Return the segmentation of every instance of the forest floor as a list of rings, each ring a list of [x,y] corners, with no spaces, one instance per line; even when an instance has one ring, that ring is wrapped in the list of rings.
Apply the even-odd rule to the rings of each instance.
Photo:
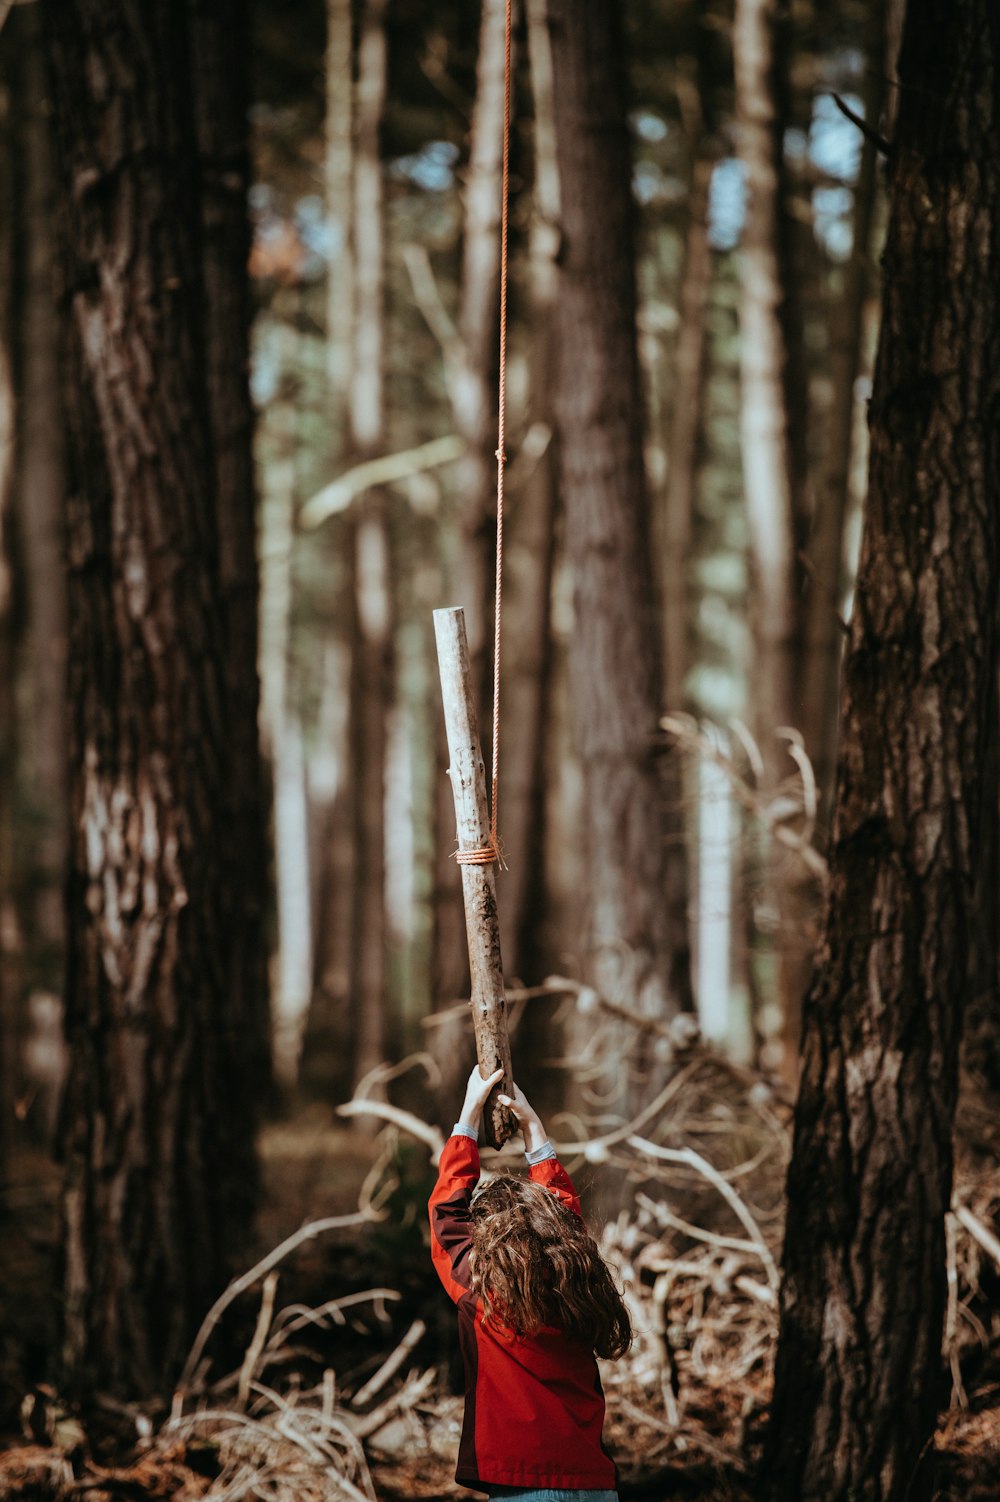
[[[260,1142],[264,1197],[257,1235],[260,1256],[306,1224],[366,1207],[368,1220],[304,1240],[276,1271],[230,1307],[208,1342],[198,1399],[154,1409],[109,1404],[84,1414],[64,1408],[45,1381],[52,1356],[56,1170],[37,1150],[20,1156],[8,1191],[0,1244],[0,1385],[8,1419],[0,1450],[0,1497],[27,1502],[134,1502],[246,1497],[251,1502],[333,1502],[334,1498],[452,1502],[471,1495],[452,1481],[462,1409],[451,1305],[442,1297],[426,1253],[423,1206],[434,1174],[426,1145],[391,1127],[372,1137],[345,1128],[328,1109],[313,1106],[265,1129]],[[621,1468],[623,1502],[681,1497],[700,1502],[746,1502],[759,1496],[754,1480],[766,1418],[776,1323],[774,1292],[788,1132],[787,1114],[724,1068],[702,1060],[660,1113],[653,1145],[689,1160],[666,1162],[624,1151],[625,1144],[568,1162],[588,1201],[604,1200],[602,1249],[627,1288],[637,1338],[629,1357],[603,1370],[608,1407],[607,1437]],[[959,1117],[956,1200],[966,1217],[951,1224],[949,1320],[943,1374],[945,1402],[937,1437],[939,1502],[996,1502],[1000,1489],[1000,1282],[987,1239],[997,1233],[1000,1117],[968,1090]],[[632,1180],[628,1209],[613,1210],[624,1172]]]

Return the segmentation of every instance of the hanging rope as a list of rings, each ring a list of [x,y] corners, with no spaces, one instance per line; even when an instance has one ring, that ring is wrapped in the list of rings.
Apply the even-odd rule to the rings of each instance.
[[[504,497],[505,464],[506,370],[508,266],[509,171],[511,110],[511,58],[512,0],[505,0],[504,112],[501,191],[500,322],[498,409],[496,554],[493,683],[492,762],[489,843],[472,851],[456,851],[456,860],[462,865],[504,864],[498,836],[498,797],[500,730],[500,676]]]

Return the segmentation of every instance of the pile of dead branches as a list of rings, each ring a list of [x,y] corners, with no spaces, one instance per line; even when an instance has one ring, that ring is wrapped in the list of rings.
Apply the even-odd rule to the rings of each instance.
[[[688,1038],[683,1062],[663,1088],[629,1122],[562,1115],[550,1123],[561,1159],[604,1212],[601,1249],[621,1281],[637,1337],[627,1358],[603,1366],[608,1408],[607,1435],[627,1483],[657,1475],[710,1470],[723,1488],[711,1495],[740,1496],[741,1478],[751,1470],[769,1395],[777,1329],[783,1186],[790,1147],[790,1111],[769,1082],[735,1068]],[[209,1497],[214,1502],[332,1502],[336,1499],[443,1498],[460,1494],[452,1480],[463,1405],[424,1355],[425,1322],[416,1317],[399,1340],[388,1314],[402,1296],[390,1286],[340,1294],[314,1307],[277,1304],[277,1266],[308,1241],[332,1232],[358,1236],[387,1215],[401,1136],[417,1137],[435,1158],[443,1143],[438,1129],[382,1099],[355,1101],[346,1114],[373,1113],[385,1122],[356,1214],[313,1221],[288,1238],[230,1286],[205,1317],[167,1417],[157,1424],[137,1408],[131,1463],[114,1470],[87,1461],[84,1448],[26,1447],[0,1458],[0,1495],[110,1502],[137,1495],[183,1502]],[[993,1153],[960,1144],[955,1199],[948,1220],[949,1303],[944,1353],[953,1379],[953,1407],[942,1428],[959,1451],[967,1426],[988,1421],[966,1391],[978,1355],[1000,1349],[1000,1309],[982,1289],[1000,1271],[1000,1244],[993,1229],[998,1203]],[[305,1334],[341,1332],[352,1323],[374,1349],[362,1379],[328,1365],[317,1382],[315,1348],[299,1344]],[[254,1332],[239,1367],[221,1375],[212,1368],[213,1335],[238,1301],[257,1300]],[[484,1154],[484,1172],[508,1167],[506,1155]]]

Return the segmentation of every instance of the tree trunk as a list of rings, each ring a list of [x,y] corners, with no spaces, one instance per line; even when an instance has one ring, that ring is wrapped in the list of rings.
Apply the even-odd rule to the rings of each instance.
[[[313,984],[312,914],[309,884],[310,860],[303,746],[300,720],[291,692],[290,638],[292,618],[299,426],[297,418],[298,383],[292,373],[297,352],[294,333],[287,337],[286,372],[289,384],[269,412],[277,453],[271,463],[261,522],[261,719],[273,780],[272,817],[277,936],[272,1003],[274,1063],[277,1084],[287,1094],[296,1087],[305,1025]]]
[[[699,450],[702,429],[706,350],[706,314],[711,282],[712,255],[708,231],[709,190],[717,154],[705,136],[700,110],[692,124],[693,154],[688,202],[688,220],[679,304],[680,321],[673,381],[674,394],[668,453],[669,470],[665,510],[663,584],[665,635],[665,695],[668,709],[675,710],[685,707],[684,683],[689,659],[689,603],[687,582],[691,561],[691,544]]]
[[[477,65],[475,101],[470,129],[470,156],[465,182],[458,338],[449,358],[449,385],[456,428],[466,447],[457,469],[456,487],[461,498],[461,537],[458,574],[450,596],[464,611],[487,764],[491,755],[492,654],[485,649],[492,616],[490,604],[495,566],[495,516],[501,195],[504,103],[505,0],[483,0]],[[446,1004],[469,989],[469,969],[460,883],[451,854],[454,848],[454,807],[445,769],[443,735],[439,739],[437,877],[433,985],[436,1001]]]
[[[240,661],[233,662],[225,510],[219,507],[223,434],[213,381],[220,356],[206,347],[220,326],[203,257],[203,183],[193,90],[191,13],[161,0],[58,0],[44,12],[53,97],[63,277],[65,402],[69,426],[70,728],[72,830],[66,1016],[71,1062],[63,1127],[64,1366],[68,1385],[133,1396],[163,1391],[202,1312],[225,1281],[252,1208],[254,1113],[245,1016],[237,1015],[235,940],[256,900],[256,872],[234,871],[230,822],[239,803],[248,698]],[[249,428],[234,423],[227,442],[249,443]],[[228,270],[236,285],[247,275],[242,256]]]
[[[350,388],[354,296],[351,221],[353,174],[353,31],[352,0],[327,0],[326,102],[326,144],[325,167],[326,212],[332,239],[328,272],[326,345],[328,378],[334,413],[347,401]]]
[[[36,983],[57,994],[61,988],[62,955],[65,938],[64,883],[67,850],[66,643],[65,483],[62,448],[63,416],[60,404],[52,257],[52,172],[46,78],[41,43],[41,16],[37,7],[26,7],[20,22],[17,101],[22,136],[19,227],[21,246],[21,290],[17,491],[25,573],[26,622],[24,656],[30,690],[29,755],[22,758],[22,773],[36,831],[31,853],[33,901],[25,915]]]
[[[383,498],[372,491],[359,500],[352,538],[354,579],[355,625],[351,693],[351,731],[356,901],[352,966],[352,997],[355,1020],[355,1075],[358,1079],[384,1060],[386,1043],[385,886],[385,807],[386,721],[391,698],[392,600],[388,522]],[[352,454],[356,461],[376,456],[384,443],[383,335],[383,192],[380,135],[386,92],[386,0],[365,0],[359,44],[355,126],[354,208],[355,296],[350,418]]]
[[[794,769],[776,732],[798,723],[795,649],[798,629],[796,543],[797,520],[801,514],[801,444],[794,443],[790,395],[795,354],[789,334],[788,281],[782,147],[784,127],[777,32],[785,11],[783,0],[737,0],[734,22],[737,138],[746,181],[747,203],[740,257],[741,448],[750,555],[750,624],[753,658],[753,728],[764,765],[762,793],[773,800],[782,778]],[[801,997],[813,956],[796,858],[772,840],[764,857],[766,898],[775,930],[776,991],[784,1028],[783,1073],[795,1081]]]
[[[0,224],[0,1176],[6,1172],[11,1143],[17,1071],[19,998],[14,961],[18,924],[14,896],[14,831],[12,817],[16,759],[15,719],[16,705],[15,678],[16,673],[15,570],[11,533],[16,417],[11,354],[12,277],[13,273],[12,217],[6,214]],[[0,78],[0,201],[11,203],[13,196],[10,90]]]
[[[505,724],[516,728],[503,742],[500,772],[502,835],[509,854],[509,870],[500,876],[501,931],[506,973],[532,982],[544,972],[546,755],[552,711],[552,650],[550,609],[558,500],[558,482],[551,392],[555,360],[555,299],[558,282],[559,189],[546,0],[527,0],[526,15],[533,102],[534,185],[528,248],[531,343],[529,351],[529,408],[525,434],[517,446],[518,466],[509,468],[511,500],[505,555],[505,661],[508,665],[501,710]]]
[[[851,255],[833,295],[829,316],[830,336],[828,367],[832,399],[825,423],[826,451],[809,546],[809,577],[804,629],[801,726],[815,774],[825,827],[831,795],[836,754],[837,686],[843,634],[840,613],[844,590],[844,528],[848,507],[864,316],[871,266],[870,246],[876,190],[877,153],[873,141],[863,140],[858,178],[854,188]],[[883,6],[874,5],[870,15],[863,114],[873,129],[878,129],[885,83]]]
[[[245,1086],[253,1100],[268,1093],[272,1076],[265,937],[268,859],[259,732],[258,587],[255,478],[253,448],[254,416],[249,387],[250,344],[249,223],[247,208],[250,183],[248,136],[249,27],[243,0],[189,0],[202,229],[201,260],[204,289],[206,368],[219,542],[219,567],[226,635],[226,684],[233,708],[229,728],[232,770],[228,791],[226,856],[230,881],[241,895],[225,935],[221,935],[232,1019],[245,1041]]]
[[[934,0],[910,0],[904,34],[880,348],[874,378],[868,507],[842,693],[842,734],[831,848],[831,885],[823,954],[805,1009],[803,1067],[789,1184],[780,1337],[767,1465],[773,1495],[798,1502],[918,1501],[931,1493],[929,1454],[938,1396],[945,1285],[944,1220],[951,1194],[953,1120],[963,993],[966,989],[984,799],[995,805],[996,788],[985,786],[983,762],[996,687],[1000,509],[996,414],[1000,390],[1000,309],[997,246],[1000,241],[1000,124],[997,101],[1000,21],[986,0],[955,8]]]
[[[618,10],[598,0],[552,0],[551,43],[563,239],[558,307],[558,364],[555,384],[559,439],[560,492],[565,504],[567,556],[573,571],[575,622],[570,648],[576,744],[584,776],[583,836],[588,880],[580,911],[589,971],[599,989],[663,1018],[690,1004],[684,844],[669,840],[665,785],[656,759],[661,657],[650,567],[649,521],[643,462],[642,406],[636,348],[631,172],[622,71],[623,49]]]

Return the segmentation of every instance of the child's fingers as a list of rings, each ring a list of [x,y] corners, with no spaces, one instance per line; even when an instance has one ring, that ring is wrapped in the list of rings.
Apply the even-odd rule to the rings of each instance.
[[[480,1073],[478,1065],[473,1067],[469,1077],[467,1092],[472,1095],[485,1097],[502,1078],[504,1072],[502,1067],[494,1071],[488,1078],[484,1079]]]

